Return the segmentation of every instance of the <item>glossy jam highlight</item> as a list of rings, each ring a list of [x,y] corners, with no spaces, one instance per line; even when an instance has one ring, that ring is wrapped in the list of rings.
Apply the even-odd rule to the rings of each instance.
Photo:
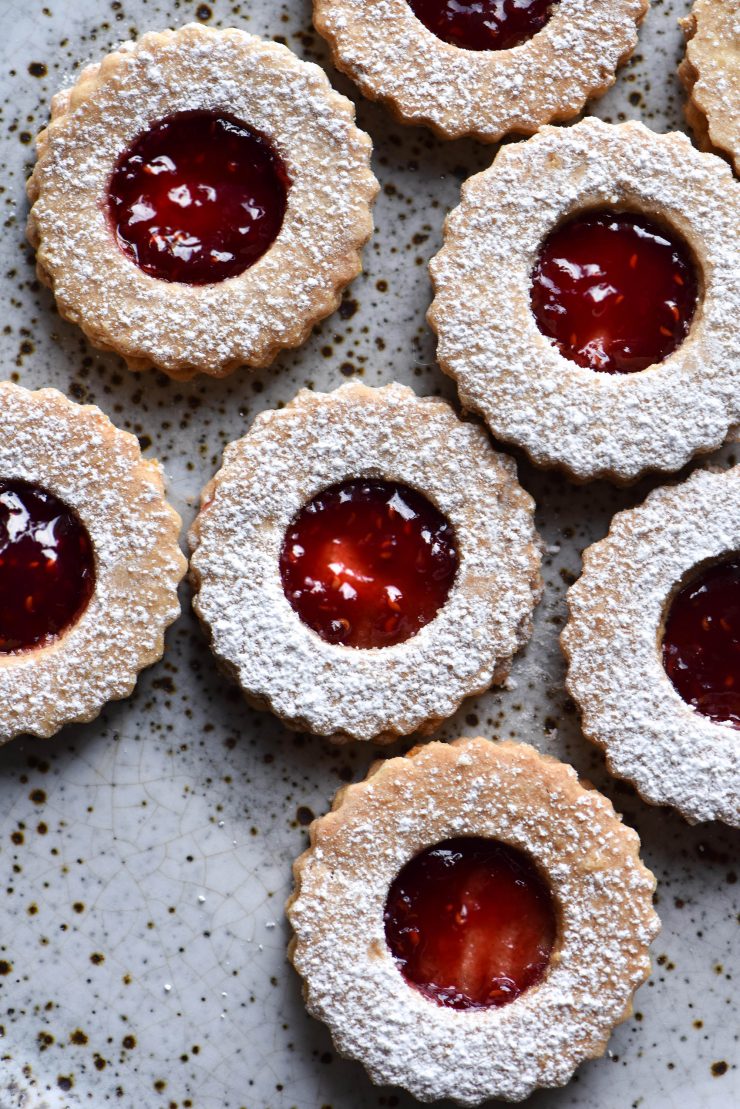
[[[355,648],[385,648],[410,638],[431,621],[447,599],[459,563],[452,524],[422,495],[399,483],[373,480],[350,480],[323,491],[300,511],[286,532],[280,559],[283,586],[288,600],[304,622],[327,641]]]
[[[561,353],[570,360],[596,371],[622,374],[638,372],[664,360],[685,340],[697,305],[698,287],[696,270],[687,246],[664,228],[640,215],[599,210],[576,216],[552,232],[544,242],[532,276],[531,306],[540,331],[554,340]]]
[[[463,49],[482,51],[510,49],[530,39],[546,25],[559,0],[407,0],[416,17],[440,39]]]
[[[10,653],[45,645],[76,622],[87,606],[95,585],[94,555],[89,535],[77,515],[49,492],[24,481],[0,481],[0,653]]]
[[[544,978],[556,937],[557,923],[552,894],[526,854],[498,841],[475,837],[463,837],[444,841],[421,852],[402,868],[389,890],[384,917],[386,942],[406,981],[441,1006],[462,1010],[500,1007],[512,1001]]]
[[[278,236],[286,210],[289,179],[282,161],[266,138],[231,116],[205,111],[186,111],[157,122],[139,136],[118,162],[109,186],[109,213],[121,250],[146,273],[161,280],[197,285],[215,283],[241,274],[263,256]]]
[[[680,696],[700,713],[714,721],[740,728],[740,555],[702,571],[678,592],[670,606],[665,626],[662,650],[664,668]]]

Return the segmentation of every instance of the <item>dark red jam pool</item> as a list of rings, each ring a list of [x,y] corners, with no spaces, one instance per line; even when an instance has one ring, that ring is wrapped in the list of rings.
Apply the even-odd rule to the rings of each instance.
[[[9,653],[44,645],[76,622],[88,604],[95,585],[94,555],[89,535],[75,513],[49,492],[24,481],[0,481],[0,652]]]
[[[680,696],[700,713],[714,721],[740,728],[740,556],[735,556],[701,572],[677,593],[669,609],[663,640],[663,661],[666,672]]]
[[[280,559],[281,575],[286,596],[303,621],[327,641],[356,648],[388,647],[411,637],[432,620],[447,598],[459,564],[453,526],[424,496],[399,483],[374,480],[352,480],[328,488],[306,505],[297,515],[286,532]]]
[[[179,113],[156,123],[138,137],[120,159],[109,184],[109,213],[121,249],[146,273],[161,280],[198,285],[219,282],[242,273],[264,255],[279,234],[286,210],[289,179],[282,161],[266,138],[231,116],[197,110]]]
[[[532,277],[531,305],[541,333],[553,339],[564,356],[582,366],[607,373],[634,373],[662,361],[680,345],[688,333],[697,303],[698,288],[696,270],[687,246],[662,227],[641,215],[598,210],[574,217],[551,233],[543,244]]]
[[[390,888],[385,909],[385,932],[387,944],[406,980],[423,994],[443,1006],[460,1010],[499,1007],[512,1001],[544,977],[558,928],[552,894],[525,853],[498,841],[475,837],[462,837],[444,841],[421,852],[403,867]]]
[[[416,17],[439,38],[460,48],[479,51],[510,49],[530,39],[545,26],[558,0],[407,0]]]

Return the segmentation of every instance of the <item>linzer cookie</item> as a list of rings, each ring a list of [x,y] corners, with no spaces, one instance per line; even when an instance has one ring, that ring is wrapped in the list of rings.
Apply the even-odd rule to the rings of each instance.
[[[590,117],[570,128],[547,128],[527,142],[503,146],[491,167],[463,184],[460,206],[447,217],[442,251],[429,264],[436,292],[428,317],[437,334],[439,365],[456,381],[463,405],[481,414],[497,438],[523,447],[537,465],[561,468],[579,482],[601,477],[628,484],[648,470],[675,471],[694,455],[718,447],[740,416],[740,269],[737,264],[738,192],[729,167],[719,158],[697,152],[684,134],[657,135],[635,121],[615,126]]]
[[[462,4],[454,0],[314,0],[314,26],[330,45],[335,66],[354,80],[367,97],[385,102],[401,122],[429,126],[446,140],[466,135],[494,143],[510,132],[532,134],[545,123],[570,119],[581,111],[587,99],[601,95],[614,83],[616,69],[631,56],[637,41],[637,28],[648,8],[648,0],[480,0],[473,4]]]
[[[684,484],[656,489],[641,506],[616,514],[607,537],[584,551],[584,573],[568,594],[570,617],[561,639],[569,662],[567,687],[580,708],[584,733],[604,750],[612,773],[631,781],[649,803],[674,805],[689,821],[721,820],[740,827],[740,466],[724,472],[696,471]]]
[[[581,1061],[602,1056],[613,1027],[632,1013],[632,996],[650,972],[649,946],[660,926],[651,902],[656,880],[640,861],[638,838],[601,794],[580,784],[574,770],[526,745],[478,738],[414,748],[408,756],[375,764],[365,781],[341,789],[330,813],[311,824],[311,847],[294,865],[295,887],[287,912],[295,934],[288,952],[303,981],[308,1012],[327,1023],[339,1053],[361,1060],[375,1083],[402,1086],[424,1102],[449,1097],[466,1106],[495,1098],[521,1102],[537,1088],[565,1085]]]
[[[129,696],[140,670],[162,657],[165,630],[180,612],[176,589],[187,567],[178,545],[180,518],[164,499],[164,481],[159,463],[143,459],[136,436],[116,429],[97,407],[76,405],[54,389],[33,392],[2,382],[0,392],[0,743],[22,733],[51,737],[64,723],[90,721],[108,701]]]
[[[27,188],[32,201],[28,235],[37,252],[39,278],[53,289],[61,315],[80,325],[94,345],[120,353],[134,371],[154,365],[177,379],[200,372],[222,377],[240,365],[267,366],[280,349],[303,343],[314,324],[337,308],[343,288],[361,271],[360,251],[372,231],[370,208],[378,187],[370,169],[371,142],[354,124],[354,106],[333,90],[319,67],[299,60],[285,47],[233,29],[215,31],[193,23],[177,31],[147,34],[84,70],[74,86],[53,98],[51,124],[38,138],[38,160]]]
[[[482,426],[461,420],[442,400],[417,398],[409,389],[395,384],[376,390],[352,382],[327,395],[303,391],[285,408],[258,416],[247,436],[227,447],[222,468],[205,490],[191,536],[195,608],[210,636],[214,653],[253,703],[270,708],[292,726],[344,741],[348,738],[381,742],[433,725],[452,714],[464,698],[506,679],[513,656],[530,637],[533,609],[540,595],[540,544],[533,525],[534,503],[517,482],[514,461],[492,449]]]
[[[688,16],[680,21],[686,40],[686,51],[677,71],[687,93],[685,108],[686,118],[701,149],[723,154],[733,163],[736,173],[740,173],[740,0],[696,0]]]

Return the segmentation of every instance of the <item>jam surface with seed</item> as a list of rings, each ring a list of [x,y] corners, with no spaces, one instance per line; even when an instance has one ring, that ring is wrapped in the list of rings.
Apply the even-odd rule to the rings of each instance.
[[[510,49],[530,39],[546,25],[558,0],[407,0],[416,17],[439,38],[460,48],[479,51]]]
[[[325,640],[355,648],[378,648],[394,645],[413,636],[432,619],[446,601],[457,570],[458,559],[453,528],[447,519],[422,495],[401,484],[374,480],[351,480],[324,490],[300,511],[287,530],[280,558],[281,575],[286,596],[303,621]]]
[[[280,231],[286,209],[289,180],[282,162],[266,138],[230,116],[206,111],[186,111],[158,122],[140,135],[120,159],[109,185],[109,213],[121,248],[146,274],[166,281],[200,285],[218,282],[244,272],[268,250]]]
[[[440,1005],[456,1009],[500,1008],[543,979],[556,936],[556,917],[551,892],[525,853],[498,841],[475,837],[463,837],[444,841],[419,853],[401,870],[391,886],[384,913],[386,942],[407,982]]]
[[[680,696],[700,713],[714,721],[740,728],[740,555],[703,571],[677,593],[669,609],[663,640],[663,661],[666,672]]]
[[[89,535],[76,514],[50,493],[36,486],[20,481],[0,481],[0,652],[8,653],[44,645],[76,622],[88,604],[95,584],[94,556]]]
[[[564,357],[592,370],[611,373],[633,373],[665,360],[686,338],[696,307],[698,293],[696,271],[687,246],[663,228],[640,215],[601,210],[574,217],[550,234],[543,244],[532,277],[531,304],[540,332],[553,339]]]

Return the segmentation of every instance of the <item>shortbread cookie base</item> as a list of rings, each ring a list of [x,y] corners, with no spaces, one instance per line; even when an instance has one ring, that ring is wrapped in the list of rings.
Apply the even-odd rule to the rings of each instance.
[[[686,90],[685,116],[700,149],[723,155],[733,164],[736,174],[740,174],[740,2],[736,0],[696,0],[688,16],[679,21],[686,39],[686,53],[678,68],[678,75]]]
[[[225,450],[223,467],[203,492],[200,512],[190,533],[196,611],[207,630],[215,655],[255,705],[270,708],[290,726],[344,742],[349,738],[384,743],[419,729],[430,729],[453,713],[463,699],[505,679],[513,656],[531,635],[533,609],[540,596],[540,543],[533,525],[534,502],[518,484],[513,460],[494,451],[482,426],[461,420],[444,400],[417,398],[409,388],[393,384],[377,390],[352,382],[327,395],[303,391],[284,409],[260,414],[248,434]],[[329,643],[303,623],[286,598],[280,577],[279,556],[286,529],[298,511],[322,490],[341,481],[365,477],[402,482],[426,495],[454,526],[461,564],[446,602],[431,622],[409,639],[392,647],[362,650]]]
[[[32,204],[27,233],[37,253],[39,279],[52,288],[61,314],[81,327],[94,346],[120,354],[133,371],[155,366],[174,378],[187,379],[199,372],[222,378],[239,366],[269,366],[280,349],[301,345],[317,322],[338,308],[343,288],[361,271],[360,252],[372,231],[370,208],[379,187],[370,169],[371,139],[355,127],[353,104],[333,90],[320,67],[301,61],[285,47],[235,29],[217,31],[192,23],[176,31],[152,32],[85,69],[74,86],[54,97],[50,126],[37,137],[38,160],[27,187]],[[284,223],[273,245],[255,264],[235,278],[199,287],[159,280],[144,273],[119,249],[106,215],[108,181],[121,154],[152,123],[182,110],[227,110],[269,138],[282,159],[291,180]]]
[[[181,612],[176,591],[187,565],[178,545],[180,518],[164,499],[164,476],[158,462],[143,459],[137,437],[117,429],[97,407],[76,405],[53,388],[33,392],[6,382],[0,384],[0,478],[28,481],[47,489],[75,511],[89,533],[95,555],[96,583],[90,602],[78,621],[49,645],[11,654],[0,654],[0,743],[24,732],[47,738],[68,722],[86,722],[96,717],[106,702],[129,696],[140,670],[162,657],[165,630]]]
[[[403,124],[425,124],[446,140],[468,135],[485,142],[497,142],[507,133],[533,134],[545,123],[563,121],[578,115],[589,98],[600,96],[614,83],[616,69],[630,58],[637,41],[637,27],[648,10],[648,0],[559,0],[546,27],[528,41],[513,49],[498,51],[473,51],[457,47],[438,38],[416,17],[406,0],[314,0],[314,26],[330,45],[335,66],[355,81],[365,96],[383,102]]]
[[[503,146],[491,167],[463,184],[460,204],[446,219],[443,248],[429,264],[436,295],[427,316],[438,337],[439,366],[456,381],[463,406],[482,415],[497,438],[523,447],[538,466],[562,468],[576,482],[605,478],[621,484],[631,483],[648,470],[675,471],[694,455],[717,448],[740,417],[740,363],[737,322],[740,317],[740,279],[736,253],[738,210],[732,173],[723,160],[697,152],[684,134],[657,135],[635,121],[613,126],[591,116],[570,128],[546,128],[527,142]],[[538,327],[531,306],[531,277],[543,240],[554,227],[577,212],[595,208],[634,210],[666,223],[683,237],[695,258],[700,285],[700,300],[688,337],[667,359],[636,374],[597,373],[564,357]]]
[[[339,1052],[362,1061],[374,1082],[403,1086],[424,1102],[447,1096],[466,1106],[492,1097],[520,1102],[538,1087],[564,1085],[582,1060],[602,1056],[613,1026],[631,1015],[633,993],[650,973],[649,945],[660,927],[651,902],[656,880],[640,861],[638,836],[621,822],[607,798],[580,785],[573,769],[524,745],[477,738],[415,748],[409,756],[376,763],[366,780],[338,792],[331,813],[311,824],[311,848],[294,863],[295,889],[286,909],[295,933],[288,952],[303,981],[308,1012],[327,1023]],[[558,903],[560,933],[545,979],[505,1007],[460,1011],[438,1006],[405,982],[386,945],[383,915],[388,888],[403,865],[419,851],[450,837],[488,835],[527,852],[547,879]]]
[[[725,473],[698,469],[685,483],[656,489],[642,505],[616,514],[607,537],[584,551],[582,576],[568,592],[569,620],[560,640],[569,663],[566,686],[580,709],[584,735],[604,750],[611,773],[631,781],[648,803],[673,805],[690,822],[718,820],[740,827],[740,735],[734,727],[717,723],[697,712],[679,696],[662,666],[661,647],[665,621],[671,598],[695,568],[740,550],[740,465]]]

